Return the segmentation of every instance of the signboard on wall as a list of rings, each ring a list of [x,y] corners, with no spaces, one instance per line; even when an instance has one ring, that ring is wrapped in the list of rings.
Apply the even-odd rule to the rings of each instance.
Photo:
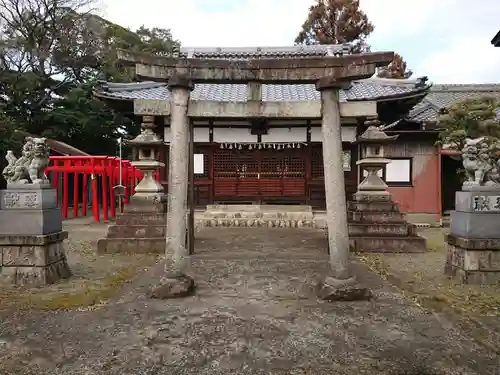
[[[194,174],[204,174],[204,154],[194,154]]]
[[[343,151],[343,168],[344,172],[348,172],[351,171],[351,151],[349,150],[345,151]]]

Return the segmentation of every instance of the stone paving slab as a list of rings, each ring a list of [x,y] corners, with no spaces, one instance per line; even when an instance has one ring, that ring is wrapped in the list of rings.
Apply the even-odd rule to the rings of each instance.
[[[198,284],[197,294],[190,298],[162,301],[145,298],[146,293],[162,272],[162,265],[157,266],[126,288],[107,305],[93,310],[44,313],[4,317],[0,321],[0,374],[62,374],[159,374],[213,375],[218,374],[308,374],[376,374],[435,375],[446,374],[489,375],[498,374],[500,359],[466,336],[444,317],[431,314],[405,299],[399,291],[388,285],[362,265],[354,264],[353,268],[359,279],[374,290],[377,299],[369,302],[333,303],[318,301],[314,294],[315,282],[328,271],[327,243],[323,231],[308,229],[279,229],[211,228],[198,232],[192,272]],[[425,364],[434,370],[427,373],[401,372],[407,368]]]

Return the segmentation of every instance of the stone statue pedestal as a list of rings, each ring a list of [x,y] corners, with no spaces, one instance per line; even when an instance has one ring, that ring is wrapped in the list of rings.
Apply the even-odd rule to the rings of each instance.
[[[70,276],[71,272],[66,259],[63,241],[68,237],[68,233],[62,230],[62,218],[60,210],[56,206],[56,192],[50,185],[24,184],[8,184],[7,189],[0,192],[0,274],[2,279],[10,283],[23,285],[28,284],[49,284]]]
[[[495,284],[500,282],[500,186],[469,186],[456,193],[455,211],[451,213],[450,234],[446,237],[447,247],[447,256],[445,268],[445,274],[458,279],[463,283],[480,284]]]

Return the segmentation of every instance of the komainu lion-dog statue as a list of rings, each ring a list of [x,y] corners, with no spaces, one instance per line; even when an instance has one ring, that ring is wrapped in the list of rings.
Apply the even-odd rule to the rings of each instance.
[[[42,185],[50,183],[44,172],[49,163],[49,148],[46,142],[46,138],[25,137],[25,143],[22,149],[22,154],[20,158],[16,158],[12,151],[8,151],[5,157],[8,163],[8,164],[1,173],[9,185],[16,184],[37,184]]]

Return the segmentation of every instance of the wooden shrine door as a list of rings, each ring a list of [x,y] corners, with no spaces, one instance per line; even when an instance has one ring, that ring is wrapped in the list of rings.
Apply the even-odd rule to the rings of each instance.
[[[271,150],[267,149],[255,150],[244,149],[240,150],[223,150],[219,149],[214,152],[214,199],[219,201],[244,200],[260,202],[291,199],[300,200],[305,200],[305,166],[304,153],[299,149],[285,149],[279,150]]]

